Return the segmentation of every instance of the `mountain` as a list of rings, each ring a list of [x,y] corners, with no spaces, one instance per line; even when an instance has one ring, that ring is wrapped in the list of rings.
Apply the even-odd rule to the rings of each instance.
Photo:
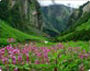
[[[33,41],[44,41],[46,39],[42,37],[39,37],[27,34],[16,29],[8,25],[9,24],[1,20],[0,21],[0,45],[4,45],[8,44],[7,41],[8,38],[13,38],[17,41],[15,42],[23,42],[28,40]]]
[[[67,22],[67,30],[66,28],[67,32],[66,30],[67,33],[73,31],[75,28],[76,27],[79,25],[81,25],[83,23],[87,22],[90,17],[90,8],[89,10],[90,6],[89,7],[90,3],[89,1],[87,2],[81,6],[80,5],[79,9],[74,9],[73,13],[71,14]]]
[[[90,40],[90,19],[85,23],[83,23],[75,28],[74,31],[71,32],[57,38],[59,41],[68,41],[75,40],[73,41],[82,40],[85,41],[83,40],[87,41]]]
[[[80,7],[79,9],[75,9],[71,15],[67,23],[68,29],[67,27],[66,31],[61,34],[58,38],[59,41],[63,41],[62,40],[66,41],[70,40],[68,41],[72,40],[76,40],[74,41],[79,40],[90,40],[90,1],[87,2],[81,6]]]
[[[40,11],[40,6],[36,0],[3,0],[1,1],[0,2],[0,19],[1,19],[9,23],[10,26],[19,30],[26,33],[38,36],[42,36],[43,34],[42,30],[43,28],[42,17]]]
[[[37,1],[35,0],[3,0],[1,1],[0,2],[0,45],[6,45],[7,43],[7,39],[9,38],[13,38],[18,42],[23,42],[28,40],[31,41],[31,40],[36,41],[42,41],[47,40],[43,37],[44,35],[43,31],[42,33],[43,26],[42,28],[43,22],[42,24],[42,19],[40,11],[40,7]]]
[[[54,5],[47,6],[43,7],[41,7],[41,10],[44,22],[44,32],[47,32],[45,33],[52,35],[50,36],[54,36],[60,33],[61,32],[63,32],[66,28],[66,23],[71,13],[71,8],[63,5],[54,4]]]

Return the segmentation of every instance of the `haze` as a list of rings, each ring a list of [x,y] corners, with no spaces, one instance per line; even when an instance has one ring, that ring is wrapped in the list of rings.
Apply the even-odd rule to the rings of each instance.
[[[70,5],[71,7],[78,8],[79,6],[84,4],[85,2],[90,1],[90,0],[55,0],[55,3],[58,4],[63,4],[67,6]],[[53,4],[52,0],[38,0],[38,2],[39,2],[41,6],[48,6]]]

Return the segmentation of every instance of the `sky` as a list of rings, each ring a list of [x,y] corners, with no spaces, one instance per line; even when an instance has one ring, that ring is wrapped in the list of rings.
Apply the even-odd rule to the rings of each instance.
[[[55,3],[58,4],[63,4],[67,6],[69,3],[71,7],[78,8],[79,6],[84,4],[85,2],[90,1],[90,0],[55,0]],[[51,0],[38,0],[38,2],[39,2],[41,6],[45,6],[52,5],[53,4]]]

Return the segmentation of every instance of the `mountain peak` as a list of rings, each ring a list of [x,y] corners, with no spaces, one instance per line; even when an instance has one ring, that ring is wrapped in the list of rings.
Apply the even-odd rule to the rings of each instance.
[[[88,12],[90,12],[90,1],[88,1],[88,2],[84,4],[83,11],[83,13]]]

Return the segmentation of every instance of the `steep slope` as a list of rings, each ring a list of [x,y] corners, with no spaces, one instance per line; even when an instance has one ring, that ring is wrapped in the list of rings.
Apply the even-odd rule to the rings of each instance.
[[[58,40],[61,41],[66,41],[75,40],[73,41],[80,40],[87,40],[85,41],[90,40],[90,20],[89,18],[88,22],[82,24],[76,27],[74,31],[62,36],[58,37]]]
[[[43,30],[42,23],[43,25],[42,20],[42,18],[40,12],[40,7],[37,1],[35,0],[4,0],[0,1],[0,18],[3,20],[8,22],[10,26],[15,27],[13,28],[19,29],[19,30],[29,34],[38,35],[39,36],[43,35],[42,28]]]
[[[67,22],[67,29],[66,30],[62,35],[66,34],[73,31],[75,28],[83,23],[87,22],[89,20],[90,16],[90,9],[89,11],[90,5],[89,7],[90,3],[89,1],[87,2],[81,6],[80,7],[79,9],[74,9],[74,11],[73,12],[69,18],[69,20]],[[87,6],[87,10],[86,8]]]
[[[77,14],[75,10],[73,13],[70,17],[67,30],[65,32],[60,35],[61,36],[57,38],[61,41],[64,40],[64,41],[73,40],[90,40],[90,9],[89,11],[90,7],[90,2],[89,1],[83,5],[76,11],[78,11]],[[86,8],[87,8],[87,9],[86,10]]]
[[[6,44],[7,44],[7,39],[9,38],[13,38],[17,40],[15,41],[22,42],[28,40],[39,41],[46,40],[42,37],[38,37],[26,34],[20,31],[18,31],[18,30],[13,28],[8,25],[8,23],[4,23],[6,22],[0,20],[0,44],[3,44],[1,45]]]
[[[44,7],[41,8],[42,13],[45,25],[44,26],[44,31],[48,33],[48,34],[55,35],[55,33],[54,32],[59,33],[65,30],[66,28],[66,23],[68,19],[68,18],[70,15],[70,8],[63,5],[59,5],[55,4],[53,5],[52,5]],[[53,30],[49,32],[48,31],[48,30]],[[52,31],[54,33],[51,34]],[[56,35],[57,35],[57,34],[56,33]]]

